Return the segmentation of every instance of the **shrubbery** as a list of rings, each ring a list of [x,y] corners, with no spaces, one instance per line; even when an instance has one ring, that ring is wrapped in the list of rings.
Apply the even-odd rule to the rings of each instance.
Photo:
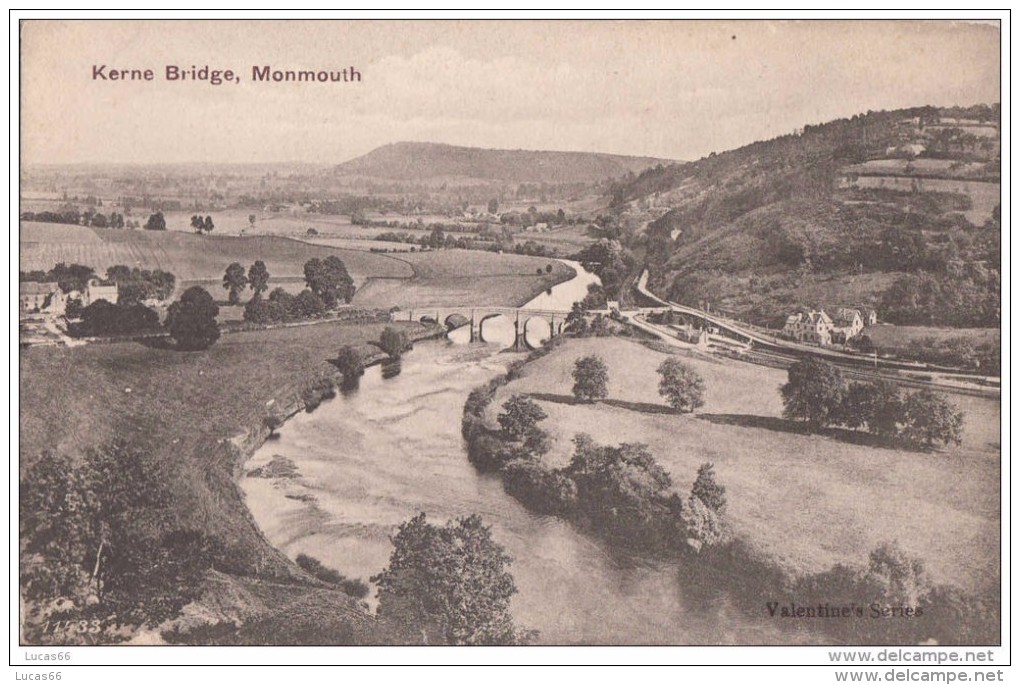
[[[304,554],[298,554],[295,560],[298,566],[314,577],[324,582],[339,586],[344,593],[358,599],[363,599],[368,596],[370,589],[367,583],[359,579],[350,579],[337,571],[324,566],[317,558]]]

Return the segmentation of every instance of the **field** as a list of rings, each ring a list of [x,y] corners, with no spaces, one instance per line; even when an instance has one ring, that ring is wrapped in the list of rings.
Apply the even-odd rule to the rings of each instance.
[[[297,292],[303,288],[303,265],[309,258],[336,255],[343,260],[359,288],[354,304],[367,307],[416,306],[463,303],[467,298],[483,305],[514,305],[526,302],[552,286],[573,276],[573,271],[556,260],[480,251],[450,250],[383,255],[362,250],[344,249],[280,237],[257,236],[235,237],[187,233],[102,229],[30,222],[21,223],[20,266],[21,270],[48,269],[58,262],[76,262],[96,268],[100,273],[113,264],[166,269],[175,274],[182,285],[202,284],[218,299],[223,299],[222,278],[226,266],[235,260],[247,266],[257,259],[264,259],[271,275],[270,286]],[[553,265],[550,273],[545,272],[546,265]]]
[[[396,305],[405,308],[452,305],[468,303],[484,306],[521,305],[555,285],[574,276],[573,270],[556,260],[469,250],[445,250],[402,254],[398,257],[412,266],[416,276],[408,280],[374,279],[356,294],[353,304],[365,307],[387,307]],[[546,273],[545,267],[552,265],[551,273]]]
[[[877,325],[868,327],[865,332],[870,336],[873,342],[880,350],[892,352],[899,350],[908,349],[911,343],[928,338],[935,338],[939,343],[954,338],[966,338],[975,346],[992,343],[997,343],[1001,338],[1001,329],[987,328],[945,328],[918,326]]]
[[[786,381],[786,372],[734,362],[718,362],[692,358],[687,360],[705,379],[708,400],[695,416],[678,416],[666,408],[657,391],[658,377],[655,370],[665,355],[628,341],[614,338],[575,340],[525,367],[525,377],[501,389],[489,410],[492,420],[510,393],[527,393],[539,401],[549,417],[543,424],[555,440],[547,459],[557,465],[567,464],[572,453],[571,438],[584,431],[603,443],[647,442],[654,456],[672,475],[678,490],[688,491],[701,462],[714,461],[718,481],[727,488],[729,514],[735,532],[795,573],[824,571],[837,562],[865,565],[868,553],[884,541],[895,540],[910,553],[923,559],[934,580],[976,591],[999,587],[1000,410],[997,402],[958,395],[950,397],[966,414],[963,445],[932,453],[872,446],[830,436],[799,434],[780,418],[781,404],[778,387]],[[601,354],[610,368],[610,400],[594,405],[574,405],[570,396],[572,364],[580,355]]]
[[[303,277],[303,265],[309,258],[336,255],[342,259],[358,285],[370,276],[397,278],[412,276],[412,270],[405,262],[364,251],[329,248],[278,237],[254,236],[242,238],[212,234],[200,236],[193,233],[105,229],[21,222],[20,266],[21,270],[48,269],[58,262],[74,262],[94,267],[100,273],[113,264],[165,269],[173,273],[182,281],[220,281],[227,265],[234,261],[249,265],[258,258],[264,260],[272,277]]]

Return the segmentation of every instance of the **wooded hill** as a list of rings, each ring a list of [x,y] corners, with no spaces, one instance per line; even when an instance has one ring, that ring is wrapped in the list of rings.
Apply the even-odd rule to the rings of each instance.
[[[813,126],[794,133],[686,163],[658,166],[612,186],[613,204],[622,222],[635,215],[651,219],[636,243],[643,243],[651,271],[651,286],[658,294],[692,306],[707,304],[756,323],[772,326],[799,307],[875,306],[881,320],[909,325],[999,326],[999,284],[998,135],[978,140],[967,129],[941,123],[965,120],[996,133],[999,104],[947,111],[929,107],[868,113]],[[850,171],[852,166],[877,160],[910,158],[898,180],[876,175],[865,184]],[[958,184],[925,170],[936,167],[958,176],[963,168],[973,180]]]
[[[339,165],[334,169],[335,175],[422,182],[451,179],[473,179],[514,183],[596,183],[638,172],[669,160],[597,153],[490,149],[417,142],[399,142],[380,147],[362,156]]]

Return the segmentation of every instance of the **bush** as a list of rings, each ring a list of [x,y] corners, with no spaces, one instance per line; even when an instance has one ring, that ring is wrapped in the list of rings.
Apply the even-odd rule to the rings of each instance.
[[[571,478],[559,470],[548,469],[534,460],[523,459],[511,462],[507,465],[503,474],[503,485],[505,491],[519,501],[530,510],[540,514],[570,516],[577,508],[577,486]]]
[[[364,363],[361,353],[353,346],[347,345],[340,348],[337,358],[333,362],[341,372],[343,374],[345,383],[352,382],[364,374]]]
[[[393,359],[399,359],[403,353],[411,346],[406,332],[402,329],[390,326],[384,329],[380,337],[380,348],[385,352]]]
[[[718,518],[717,512],[710,508],[698,497],[690,496],[679,513],[684,537],[695,542],[698,549],[704,546],[711,546],[721,543],[725,538],[723,529]]]
[[[696,497],[713,511],[720,514],[726,505],[725,487],[717,483],[714,470],[714,464],[707,462],[699,467],[696,478],[691,491],[692,496]]]
[[[340,586],[343,592],[358,599],[364,599],[368,595],[370,588],[365,582],[359,579],[351,579],[338,572],[323,565],[317,558],[304,554],[300,554],[294,559],[301,568],[314,577],[324,582]]]

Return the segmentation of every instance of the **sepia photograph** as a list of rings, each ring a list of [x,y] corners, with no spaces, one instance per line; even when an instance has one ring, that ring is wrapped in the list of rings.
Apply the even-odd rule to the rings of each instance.
[[[494,658],[512,660],[534,647],[815,647],[815,663],[851,666],[872,648],[909,650],[986,668],[1003,641],[1003,497],[1001,386],[1003,137],[1002,20],[992,19],[98,19],[12,18],[19,53],[15,151],[18,272],[16,523],[14,660],[105,645],[102,659],[125,659],[137,646],[172,664],[187,647],[516,646]],[[700,652],[710,664],[732,651]],[[576,658],[614,658],[612,649]]]

